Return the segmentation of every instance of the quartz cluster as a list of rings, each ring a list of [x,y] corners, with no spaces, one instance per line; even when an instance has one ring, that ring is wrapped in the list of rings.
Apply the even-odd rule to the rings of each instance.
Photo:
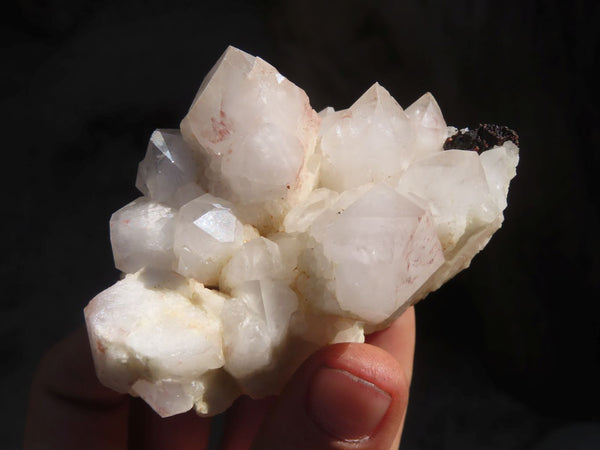
[[[365,334],[381,328],[469,264],[502,224],[509,184],[516,171],[518,148],[510,139],[483,152],[454,149],[448,143],[458,130],[447,126],[434,98],[428,92],[404,110],[380,84],[374,84],[347,110],[328,108],[316,114],[306,94],[264,61],[230,46],[206,77],[179,129],[156,129],[138,171],[136,185],[143,195],[113,214],[109,224],[115,264],[125,278],[96,296],[84,310],[97,373],[103,385],[141,397],[164,418],[194,408],[201,416],[223,412],[241,393],[257,397],[277,393],[302,360],[317,348],[336,342],[363,342]]]

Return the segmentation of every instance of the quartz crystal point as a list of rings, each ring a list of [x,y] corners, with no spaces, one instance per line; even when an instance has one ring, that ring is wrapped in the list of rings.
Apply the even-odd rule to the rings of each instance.
[[[205,192],[196,184],[196,166],[192,152],[185,143],[182,138],[179,130],[155,130],[151,137],[144,160],[140,162],[135,186],[146,196],[156,201],[178,207]]]
[[[413,145],[416,154],[421,155],[437,152],[447,138],[447,127],[438,104],[431,93],[426,93],[416,101],[408,107],[405,111],[409,118],[414,131],[415,141]]]
[[[224,410],[242,393],[256,398],[278,393],[301,362],[316,349],[335,342],[364,342],[366,333],[384,328],[404,311],[467,266],[502,224],[510,180],[515,176],[518,159],[518,136],[505,126],[485,125],[462,136],[446,124],[436,100],[428,92],[404,110],[385,89],[375,82],[350,108],[338,111],[329,107],[315,114],[305,93],[263,61],[230,46],[203,82],[179,130],[158,129],[152,134],[144,160],[140,163],[136,185],[144,195],[114,213],[109,224],[115,265],[126,277],[95,297],[84,310],[98,377],[107,387],[141,397],[164,418],[194,408],[199,414],[211,416]],[[465,148],[472,140],[475,151],[456,149]]]
[[[320,215],[308,230],[308,244],[299,259],[297,285],[304,298],[315,309],[321,309],[335,315],[354,318],[371,323],[378,323],[387,319],[440,267],[444,260],[443,252],[430,215],[426,211],[392,188],[383,184],[377,184],[364,193],[353,193],[357,198],[347,207],[343,198],[335,202]]]
[[[174,259],[173,250],[173,235],[175,227],[175,218],[177,211],[166,205],[158,203],[146,197],[141,197],[117,211],[112,216],[110,222],[110,231],[112,248],[116,267],[126,273],[134,273],[145,267],[151,267],[161,269],[170,270]]]
[[[208,191],[242,206],[249,223],[264,231],[276,229],[291,205],[308,194],[313,187],[317,176],[318,162],[313,156],[319,125],[319,118],[311,107],[305,92],[278,73],[276,69],[258,57],[254,57],[235,48],[229,47],[203,82],[181,126],[184,138],[194,149],[203,170],[201,179]]]
[[[206,193],[184,205],[179,211],[176,221],[174,236],[174,252],[177,258],[176,270],[180,274],[210,285],[217,285],[222,267],[242,245],[244,241],[244,226],[236,217],[233,211],[233,207],[230,203]]]
[[[349,109],[332,113],[332,117],[328,117],[321,129],[320,150],[322,157],[321,185],[339,192],[371,182],[381,181],[407,168],[415,156],[413,142],[415,138],[409,118],[400,106],[383,87],[376,83],[359,98]]]

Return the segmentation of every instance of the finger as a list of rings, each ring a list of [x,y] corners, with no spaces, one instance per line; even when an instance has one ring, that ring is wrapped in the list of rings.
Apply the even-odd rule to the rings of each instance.
[[[259,400],[253,400],[246,396],[238,398],[227,414],[226,423],[222,446],[222,450],[249,450],[267,413],[273,406],[275,402],[275,397],[270,397]]]
[[[40,362],[31,387],[24,446],[25,450],[46,449],[104,449],[109,448],[118,450],[127,448],[127,421],[129,404],[127,397],[102,386],[97,380],[85,328],[81,327],[49,350]]]
[[[410,386],[412,378],[414,355],[416,332],[416,324],[414,307],[410,307],[387,328],[366,337],[366,342],[379,347],[385,350],[397,359],[405,372]],[[398,448],[400,442],[402,429],[399,429],[396,437],[394,441],[393,448]],[[402,423],[405,422],[403,417]]]
[[[167,418],[162,418],[140,398],[131,399],[129,438],[129,450],[136,450],[202,450],[208,447],[210,428],[210,420],[198,416],[193,410]]]
[[[403,369],[410,384],[412,377],[414,356],[416,329],[415,312],[414,307],[410,307],[387,328],[383,330],[373,333],[366,337],[366,342],[376,346],[390,353],[400,364]]]
[[[253,449],[351,449],[355,450],[378,449],[390,449],[402,425],[408,399],[408,383],[398,361],[385,351],[369,344],[336,344],[321,349],[307,360],[295,374],[284,390],[277,403],[269,413],[259,432]]]

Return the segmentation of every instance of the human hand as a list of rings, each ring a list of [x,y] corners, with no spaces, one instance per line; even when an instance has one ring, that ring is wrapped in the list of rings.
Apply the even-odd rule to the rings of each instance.
[[[336,344],[325,347],[308,358],[296,372],[280,396],[257,401],[244,397],[237,400],[227,414],[222,446],[224,450],[259,449],[393,449],[398,447],[406,412],[413,361],[415,337],[415,322],[414,309],[410,308],[387,329],[368,336],[366,344]],[[96,378],[86,333],[83,327],[53,347],[44,357],[37,371],[32,385],[25,437],[25,450],[50,449],[72,450],[87,449],[159,449],[182,450],[207,448],[210,431],[210,419],[198,417],[193,411],[168,418],[162,419],[140,400],[116,393],[100,384]]]

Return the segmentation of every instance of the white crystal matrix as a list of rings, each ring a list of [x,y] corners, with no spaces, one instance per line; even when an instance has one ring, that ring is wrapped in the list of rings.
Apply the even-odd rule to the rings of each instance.
[[[97,373],[102,383],[117,391],[140,396],[164,418],[193,408],[203,416],[222,412],[241,394],[259,397],[277,393],[302,360],[319,347],[336,342],[364,342],[364,334],[381,328],[468,265],[502,223],[509,183],[516,173],[519,149],[510,141],[486,151],[442,150],[450,133],[434,97],[428,93],[404,110],[385,89],[375,82],[350,108],[336,112],[330,107],[316,114],[305,93],[264,61],[229,46],[203,82],[179,130],[157,129],[152,135],[144,160],[140,163],[136,183],[143,196],[114,213],[109,224],[116,267],[126,274],[122,280],[96,296],[84,310]]]

